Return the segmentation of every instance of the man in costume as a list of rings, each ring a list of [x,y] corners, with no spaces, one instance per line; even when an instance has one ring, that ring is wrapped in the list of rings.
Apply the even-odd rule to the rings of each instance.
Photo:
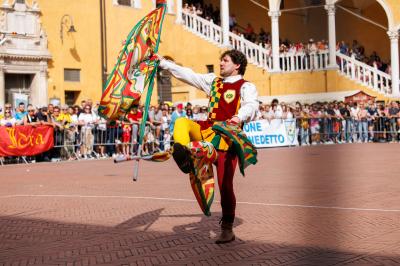
[[[237,50],[230,50],[223,53],[220,58],[220,78],[213,73],[205,74],[194,73],[191,69],[179,66],[174,63],[159,56],[160,60],[160,67],[171,72],[173,76],[205,92],[209,97],[208,116],[208,120],[203,123],[197,123],[186,118],[178,118],[175,123],[174,133],[173,135],[175,143],[173,147],[173,157],[181,170],[185,173],[189,173],[194,171],[193,161],[191,151],[187,145],[192,141],[206,141],[211,143],[213,147],[217,150],[218,156],[215,162],[217,171],[218,183],[221,196],[222,215],[221,224],[221,233],[216,242],[218,244],[227,243],[236,239],[232,229],[235,216],[236,200],[233,187],[233,178],[238,159],[237,154],[233,151],[231,142],[214,131],[211,127],[217,122],[226,122],[230,124],[241,125],[245,122],[255,119],[259,107],[259,103],[257,99],[258,93],[255,85],[242,79],[246,71],[247,61],[245,55]]]

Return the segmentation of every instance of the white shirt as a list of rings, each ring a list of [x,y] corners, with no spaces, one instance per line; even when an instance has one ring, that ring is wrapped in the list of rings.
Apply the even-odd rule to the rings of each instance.
[[[85,127],[92,128],[94,127],[94,123],[96,120],[92,113],[81,113],[78,118],[80,122],[82,122],[85,124],[81,127],[83,128]]]
[[[195,73],[192,69],[176,65],[176,64],[170,61],[164,59],[160,61],[160,67],[166,70],[170,71],[173,76],[205,92],[209,97],[211,89],[211,86],[214,80],[217,76],[213,73],[205,74],[201,74]],[[245,82],[242,86],[240,90],[240,98],[241,96],[240,107],[237,116],[240,120],[240,121],[247,122],[255,119],[259,106],[258,97],[258,93],[255,85],[249,82]],[[223,79],[223,83],[233,83],[243,78],[241,75],[236,75],[234,76],[230,76]]]
[[[353,118],[357,118],[358,116],[358,114],[360,110],[357,106],[356,108],[353,107],[350,108],[351,116]]]
[[[17,120],[15,118],[11,117],[12,118],[4,118],[0,120],[0,125],[3,126],[9,125],[13,126],[17,124]]]

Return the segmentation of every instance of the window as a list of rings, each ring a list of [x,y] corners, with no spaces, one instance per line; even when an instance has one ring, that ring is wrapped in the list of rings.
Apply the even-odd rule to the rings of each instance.
[[[212,64],[208,65],[206,65],[206,66],[208,73],[214,73],[214,65]]]
[[[118,0],[117,3],[119,5],[131,6],[131,0]]]
[[[25,4],[25,0],[16,0],[16,3],[23,4]]]
[[[75,82],[80,82],[80,69],[64,69],[64,81]]]
[[[169,14],[174,14],[174,0],[167,0],[167,6],[166,13]],[[156,5],[156,0],[152,0],[153,6],[155,9]]]
[[[116,0],[116,4],[119,5],[131,7],[137,8],[141,8],[141,4],[140,0]]]

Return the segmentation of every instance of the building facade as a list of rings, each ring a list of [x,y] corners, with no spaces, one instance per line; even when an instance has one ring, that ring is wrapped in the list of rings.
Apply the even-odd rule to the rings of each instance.
[[[354,80],[347,79],[338,74],[335,56],[334,43],[342,38],[366,40],[369,49],[375,49],[394,64],[392,70],[396,70],[396,51],[398,59],[398,32],[400,28],[400,1],[395,0],[341,1],[327,0],[321,1],[323,6],[317,11],[308,10],[294,16],[281,9],[283,1],[279,0],[266,0],[258,1],[267,8],[261,8],[247,1],[209,0],[203,2],[221,8],[221,27],[219,43],[212,42],[202,35],[204,28],[195,30],[189,28],[182,19],[182,0],[168,0],[168,11],[165,19],[160,47],[160,53],[183,65],[193,68],[197,72],[207,73],[213,69],[218,72],[219,56],[229,45],[229,27],[227,27],[227,14],[235,13],[239,23],[253,22],[257,27],[263,27],[273,35],[272,69],[263,68],[258,64],[249,64],[245,78],[255,83],[261,97],[286,95],[313,94],[366,89],[369,94],[373,94]],[[57,104],[76,104],[85,99],[99,100],[105,79],[112,69],[125,38],[135,24],[144,16],[155,7],[155,1],[139,0],[2,0],[0,8],[0,107],[6,102],[26,101],[40,107],[50,102]],[[329,67],[316,71],[305,71],[285,72],[279,65],[279,54],[276,47],[278,38],[290,37],[294,41],[303,41],[311,36],[330,40]],[[167,97],[173,101],[193,101],[197,99],[206,99],[205,94],[163,73],[159,77],[160,93],[154,92],[153,103]],[[362,27],[374,27],[339,13],[337,5],[344,2],[360,3],[360,13],[381,23],[388,31],[370,28],[363,33]],[[294,0],[285,2],[284,8],[303,7],[310,1]],[[376,46],[376,38],[382,39],[382,45]]]

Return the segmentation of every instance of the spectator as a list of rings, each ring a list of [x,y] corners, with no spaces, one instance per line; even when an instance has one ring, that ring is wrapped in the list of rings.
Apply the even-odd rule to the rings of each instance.
[[[200,108],[200,111],[198,115],[197,116],[197,121],[207,121],[208,117],[208,108],[204,106]]]
[[[388,117],[390,125],[391,141],[391,142],[395,142],[397,140],[398,136],[398,128],[397,130],[399,115],[399,110],[398,103],[394,101],[392,101],[389,108],[388,109]]]
[[[107,128],[107,122],[104,118],[97,115],[97,123],[95,139],[96,147],[96,152],[99,154],[100,158],[106,158],[105,145],[107,141],[107,134],[106,136]]]
[[[94,137],[92,131],[96,122],[97,122],[95,117],[94,117],[92,113],[91,106],[87,104],[84,108],[83,110],[84,112],[79,115],[78,119],[81,126],[81,134],[82,146],[81,153],[85,159],[92,158],[93,149]]]
[[[48,104],[47,109],[48,114],[51,116],[53,116],[54,109],[54,105],[52,104]]]
[[[232,32],[232,29],[237,26],[237,20],[235,15],[233,14],[232,13],[229,17],[229,27]]]
[[[376,119],[377,121],[378,114],[375,103],[370,102],[368,103],[367,112],[368,127],[369,135],[369,142],[374,141],[375,139],[374,133],[375,125]]]
[[[15,119],[21,121],[23,121],[24,117],[28,114],[27,113],[25,110],[25,103],[21,102],[20,102],[18,106],[17,110],[15,114]]]
[[[183,105],[184,104],[180,103],[178,105],[177,103],[176,110],[172,113],[171,118],[170,129],[171,135],[173,135],[174,127],[176,119],[177,119],[181,117],[186,117],[186,113],[183,109]]]
[[[368,119],[367,121],[368,112],[363,102],[361,102],[359,108],[358,117],[359,129],[358,127],[359,137],[359,142],[368,142]]]
[[[159,141],[161,140],[161,126],[162,120],[161,122],[162,116],[162,112],[160,108],[160,106],[154,106],[150,112],[149,113],[150,122],[152,123],[152,129],[155,129],[155,137],[156,145],[159,145]]]
[[[313,104],[312,107],[310,114],[311,119],[310,120],[310,126],[312,145],[315,145],[320,143],[320,129],[319,118],[320,118],[322,113],[318,110],[318,108],[316,104]]]
[[[123,122],[122,120],[122,154],[127,158],[129,158],[130,154],[129,143],[130,145],[131,139],[131,135],[132,129],[131,125],[128,120],[124,120]]]
[[[30,103],[27,108],[27,110],[28,110],[26,115],[23,119],[23,122],[21,122],[25,125],[29,125],[28,124],[33,126],[38,125],[42,124],[41,123],[38,119],[34,108]]]
[[[50,118],[50,122],[51,122],[54,128],[54,147],[51,152],[51,159],[53,162],[61,160],[61,148],[63,145],[63,126],[61,122],[60,112],[60,108],[56,105],[53,109],[53,113]]]
[[[359,119],[358,114],[360,111],[359,107],[358,107],[356,102],[354,103],[353,104],[351,108],[350,106],[350,113],[352,124],[350,131],[351,129],[351,134],[350,141],[357,142],[359,139],[358,131],[359,129]]]
[[[138,142],[138,138],[139,126],[141,122],[142,118],[142,113],[138,108],[138,106],[133,106],[133,107],[130,112],[127,116],[129,121],[132,125],[132,144],[135,146]]]
[[[187,109],[186,111],[186,115],[190,120],[194,120],[193,112],[192,109]]]
[[[12,117],[11,111],[10,109],[6,109],[4,112],[4,119],[3,117],[0,121],[0,125],[3,126],[11,127],[15,125],[19,124],[19,120],[18,122],[14,117]]]
[[[162,150],[167,151],[169,151],[171,148],[171,141],[172,137],[169,131],[169,128],[166,128],[163,136],[164,144],[164,149]]]
[[[271,118],[272,119],[278,119],[282,118],[283,112],[281,105],[279,103],[278,99],[273,99],[271,103],[271,108],[269,114],[269,115]]]

